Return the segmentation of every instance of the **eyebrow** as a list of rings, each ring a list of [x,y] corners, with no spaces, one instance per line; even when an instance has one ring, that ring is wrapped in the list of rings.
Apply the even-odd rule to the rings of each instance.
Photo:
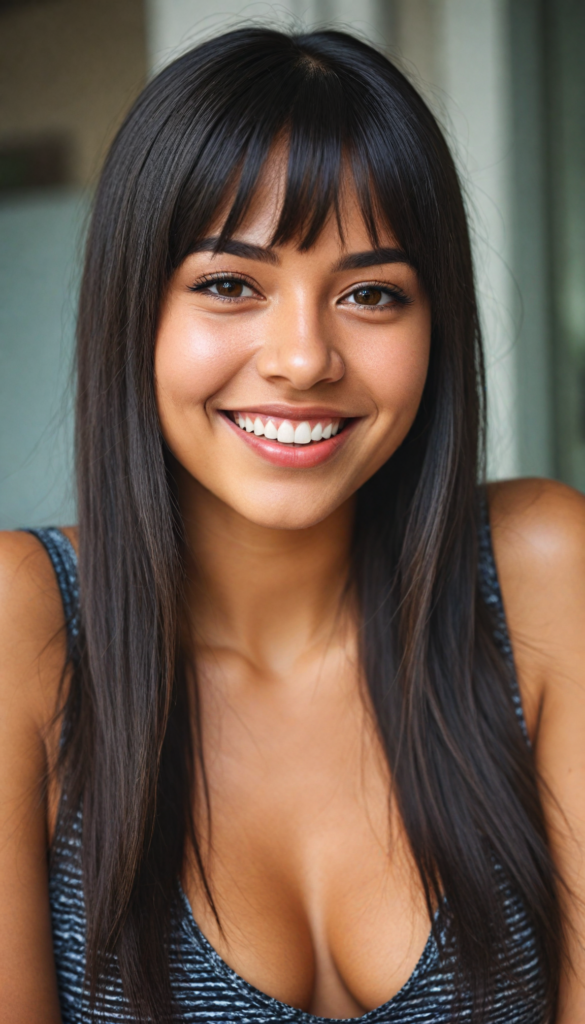
[[[218,248],[219,236],[204,238],[197,243],[190,249],[190,254],[206,251],[219,255],[223,253],[246,259],[269,263],[274,265],[279,263],[278,255],[273,248],[260,246],[229,238],[223,241],[220,248]]]
[[[234,239],[226,238],[218,249],[219,236],[210,236],[199,241],[190,249],[190,254],[207,251],[217,255],[226,254],[276,265],[281,261],[273,247],[264,247]],[[334,273],[349,270],[361,269],[379,265],[400,263],[412,266],[412,262],[400,248],[379,247],[374,249],[348,254],[340,258],[331,268]]]
[[[400,263],[412,266],[412,262],[403,250],[396,248],[390,248],[382,247],[361,252],[351,253],[341,258],[333,267],[333,272],[337,272],[348,270],[360,269],[378,265]]]

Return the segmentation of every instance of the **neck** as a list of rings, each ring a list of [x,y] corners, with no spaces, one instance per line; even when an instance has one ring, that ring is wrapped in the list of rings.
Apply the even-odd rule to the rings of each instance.
[[[346,502],[324,521],[303,530],[278,530],[256,524],[245,518],[190,478],[179,482],[179,500],[184,523],[187,551],[187,608],[190,630],[197,647],[225,648],[237,651],[263,670],[279,673],[286,670],[299,654],[329,642],[345,623],[346,617],[340,614],[347,581],[354,513],[354,500]]]

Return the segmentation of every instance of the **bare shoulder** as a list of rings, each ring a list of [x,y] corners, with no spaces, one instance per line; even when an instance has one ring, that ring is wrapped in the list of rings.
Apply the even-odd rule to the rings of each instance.
[[[492,485],[489,495],[494,548],[527,721],[533,743],[552,853],[568,890],[560,889],[561,902],[567,919],[567,951],[571,969],[563,973],[558,1024],[585,1020],[585,877],[582,864],[585,847],[585,816],[582,809],[585,784],[585,497],[568,487],[547,480],[517,480]]]
[[[553,686],[558,690],[566,683],[568,693],[579,666],[585,663],[585,497],[568,486],[546,479],[520,479],[491,484],[488,491],[494,550],[523,695],[529,705],[542,700],[545,688]]]
[[[0,1003],[8,1021],[58,1024],[60,1018],[51,934],[47,863],[51,808],[55,805],[56,788],[47,774],[56,752],[58,695],[66,658],[65,622],[60,593],[49,557],[40,542],[31,534],[0,532]]]
[[[574,489],[556,481],[537,478],[527,478],[499,482],[489,485],[488,494],[494,543],[501,558],[526,559],[526,571],[556,571],[566,559],[575,569],[574,559],[578,558],[585,565],[585,497]]]
[[[40,727],[54,708],[54,700],[64,661],[66,639],[63,606],[53,567],[43,546],[32,534],[16,531],[2,531],[0,536],[0,701],[5,706],[18,707],[20,712],[27,710]]]
[[[556,612],[564,614],[571,602],[578,598],[585,601],[585,497],[574,489],[555,481],[543,479],[519,479],[491,484],[488,491],[494,549],[505,597],[516,605],[519,599],[528,613],[540,606],[549,610],[552,623]],[[580,617],[585,609],[581,608],[575,610]],[[521,615],[522,609],[515,607],[514,612]]]

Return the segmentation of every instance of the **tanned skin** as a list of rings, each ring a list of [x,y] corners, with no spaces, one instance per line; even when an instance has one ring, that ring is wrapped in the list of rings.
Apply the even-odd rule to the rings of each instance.
[[[339,269],[342,257],[372,249],[350,188],[344,206],[344,246],[333,221],[308,253],[288,244],[266,255],[196,252],[177,269],[162,305],[155,363],[161,426],[175,458],[188,545],[188,640],[200,674],[204,750],[210,787],[213,833],[210,844],[201,819],[205,864],[225,931],[219,933],[187,856],[182,880],[197,922],[229,966],[258,988],[285,1002],[324,1017],[356,1017],[390,999],[409,978],[427,941],[430,926],[415,868],[396,812],[388,809],[389,777],[363,688],[356,651],[356,615],[351,596],[342,601],[356,489],[396,450],[414,419],[426,377],[430,340],[430,306],[413,269],[406,262],[382,263],[361,270]],[[558,1024],[585,1023],[585,626],[585,498],[568,488],[550,481],[518,480],[491,485],[489,494],[494,546],[530,737],[534,743],[555,859],[573,897],[566,900],[570,966],[565,973]],[[47,883],[47,853],[59,796],[54,780],[44,786],[58,743],[58,725],[53,720],[65,649],[63,612],[52,568],[40,544],[28,534],[0,535],[0,1021],[12,1024],[57,1024],[60,1020],[51,937]],[[250,447],[224,413],[274,403],[301,414],[312,405],[355,419],[352,434],[333,457],[311,471],[274,466]],[[237,238],[266,250],[282,196],[282,166],[275,161]],[[380,303],[360,305],[364,288],[380,292]],[[218,273],[231,285],[218,287],[208,276]],[[381,243],[389,249],[397,244],[387,233]]]

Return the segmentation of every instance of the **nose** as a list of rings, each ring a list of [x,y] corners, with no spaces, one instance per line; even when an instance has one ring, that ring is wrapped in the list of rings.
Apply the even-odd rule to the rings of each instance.
[[[318,308],[310,311],[305,308],[292,308],[287,304],[288,308],[283,307],[275,318],[257,355],[257,371],[266,379],[287,381],[295,390],[306,391],[318,384],[338,382],[345,373],[344,362],[332,336],[332,326],[326,323],[326,317],[320,316]]]

